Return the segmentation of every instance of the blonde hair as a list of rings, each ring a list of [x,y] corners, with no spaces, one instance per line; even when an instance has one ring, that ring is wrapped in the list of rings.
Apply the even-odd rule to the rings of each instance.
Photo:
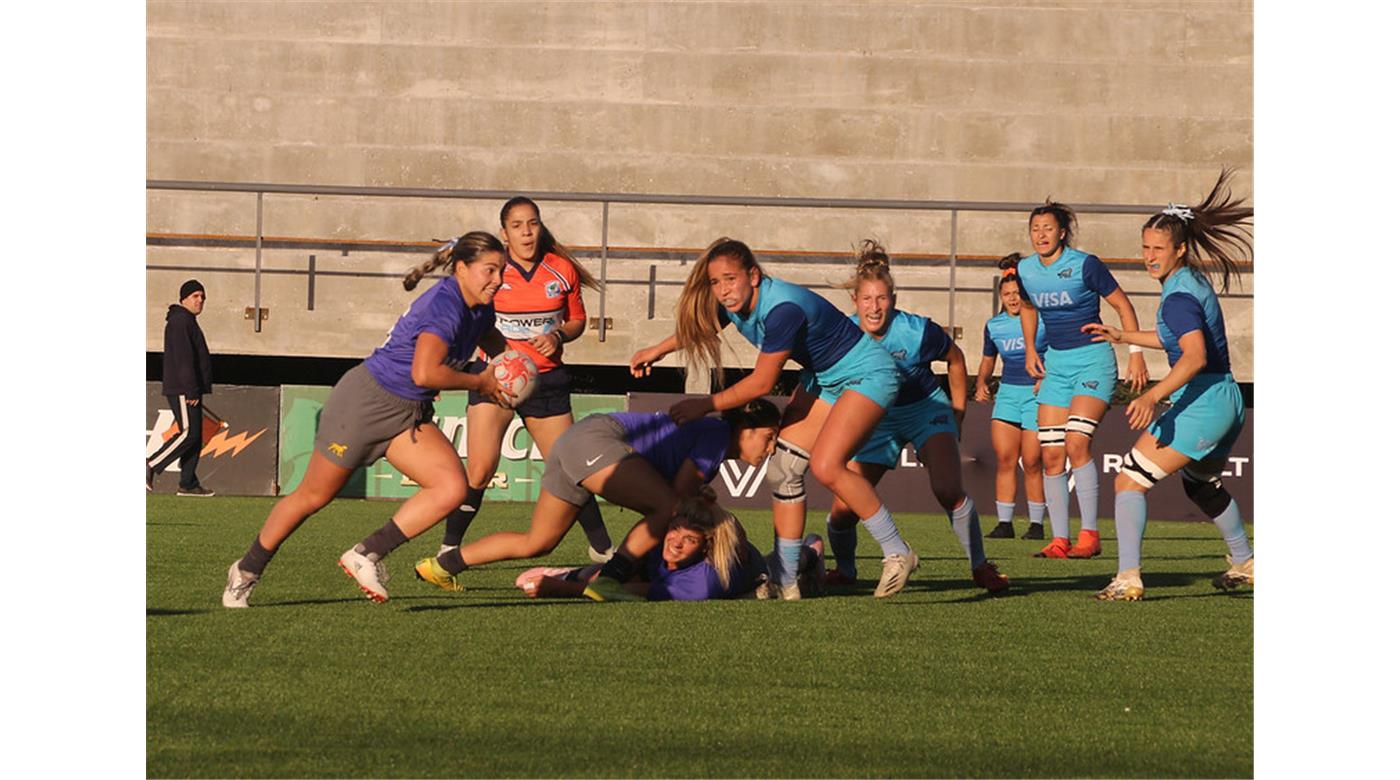
[[[510,211],[518,205],[528,205],[533,209],[540,225],[540,235],[536,245],[536,261],[543,259],[546,254],[552,253],[564,259],[572,265],[579,277],[581,284],[596,291],[601,290],[602,285],[565,247],[558,243],[553,234],[544,223],[538,205],[530,198],[523,196],[516,196],[506,202],[500,212],[500,222],[504,229]]]
[[[437,249],[430,258],[411,269],[402,280],[405,291],[412,291],[423,277],[441,267],[447,266],[449,276],[453,272],[457,263],[471,264],[483,253],[494,252],[504,255],[506,250],[500,240],[489,233],[482,231],[471,231],[446,243]]]
[[[716,383],[721,383],[721,340],[719,335],[721,328],[718,318],[718,304],[711,289],[708,273],[708,266],[712,260],[723,257],[737,260],[746,274],[749,268],[758,268],[760,276],[764,275],[749,247],[741,241],[722,236],[713,242],[698,258],[678,298],[675,320],[675,335],[689,371],[713,370]]]
[[[734,515],[703,497],[697,497],[682,501],[670,523],[671,528],[679,527],[701,533],[708,543],[706,560],[715,570],[722,587],[728,591],[732,579],[742,560],[746,557],[747,539],[746,533]]]
[[[896,286],[890,271],[890,257],[884,248],[878,241],[871,239],[864,239],[856,252],[856,269],[852,277],[835,286],[849,291],[854,298],[861,283],[867,281],[882,281],[886,286],[892,296],[896,291]]]
[[[1228,185],[1234,169],[1224,168],[1209,193],[1199,204],[1189,207],[1172,204],[1164,211],[1154,215],[1145,222],[1142,229],[1156,229],[1168,231],[1174,248],[1185,245],[1183,264],[1205,277],[1212,270],[1219,271],[1222,277],[1222,291],[1229,292],[1231,277],[1240,277],[1240,262],[1253,262],[1252,229],[1253,208],[1242,205],[1244,197],[1233,197]]]

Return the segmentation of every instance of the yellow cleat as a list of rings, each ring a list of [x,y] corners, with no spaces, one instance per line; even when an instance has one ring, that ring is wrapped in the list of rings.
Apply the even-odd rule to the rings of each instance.
[[[1230,566],[1228,570],[1214,578],[1212,583],[1215,588],[1222,590],[1232,590],[1246,585],[1252,588],[1254,584],[1253,556],[1241,564],[1236,564],[1228,555],[1226,559]]]
[[[1132,569],[1123,572],[1119,572],[1110,583],[1096,594],[1095,598],[1099,600],[1112,601],[1137,601],[1141,600],[1145,592],[1138,569]]]
[[[461,592],[466,589],[457,582],[456,576],[449,573],[440,565],[436,559],[430,557],[419,560],[414,568],[415,577],[420,580],[426,582],[446,591],[455,592]]]

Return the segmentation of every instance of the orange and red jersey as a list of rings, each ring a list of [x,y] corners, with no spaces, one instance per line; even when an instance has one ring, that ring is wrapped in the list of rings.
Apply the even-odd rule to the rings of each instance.
[[[527,342],[529,338],[556,330],[565,322],[582,319],[586,316],[581,293],[579,276],[575,267],[568,260],[548,252],[530,272],[508,257],[503,273],[503,282],[493,301],[496,313],[496,326],[509,343],[510,347],[527,355],[533,360],[542,374],[562,365],[563,349],[546,358]]]

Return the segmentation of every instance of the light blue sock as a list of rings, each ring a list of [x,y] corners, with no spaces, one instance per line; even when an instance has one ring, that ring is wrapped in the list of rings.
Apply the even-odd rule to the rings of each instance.
[[[1010,503],[995,501],[997,511],[998,523],[1011,523],[1013,519],[1015,507],[1015,503]]]
[[[831,516],[827,515],[826,526],[837,570],[843,574],[853,579],[857,576],[856,571],[855,553],[857,544],[857,534],[854,526],[844,529],[836,529],[831,522]]]
[[[880,546],[884,556],[897,555],[906,555],[910,554],[910,549],[901,537],[887,508],[882,504],[876,514],[869,518],[862,519],[861,523]]]
[[[1075,484],[1075,492],[1078,498],[1081,520],[1081,530],[1097,531],[1099,491],[1099,480],[1096,461],[1092,460],[1084,465],[1073,469]]]
[[[1068,472],[1063,472],[1057,475],[1045,475],[1044,482],[1046,497],[1046,506],[1049,512],[1053,537],[1068,539],[1070,530],[1069,515],[1069,505]]]
[[[947,513],[955,535],[967,554],[972,568],[976,568],[986,561],[983,545],[979,519],[971,496],[965,496],[963,502],[953,510]]]
[[[1046,504],[1042,502],[1028,502],[1028,511],[1031,524],[1039,525],[1043,524],[1044,518],[1046,511]]]
[[[1215,524],[1220,531],[1229,549],[1232,561],[1236,564],[1243,563],[1251,558],[1253,554],[1237,504],[1233,497],[1226,509],[1218,516],[1212,519]]]
[[[1115,523],[1119,561],[1118,572],[1141,567],[1141,546],[1147,520],[1146,493],[1139,491],[1127,490],[1115,494]]]
[[[791,585],[796,583],[802,545],[800,539],[789,539],[778,537],[776,547],[777,557],[780,568],[778,575],[779,584],[784,586]]]

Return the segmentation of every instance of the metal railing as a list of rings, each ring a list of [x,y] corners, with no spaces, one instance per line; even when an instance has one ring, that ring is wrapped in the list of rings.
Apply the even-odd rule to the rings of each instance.
[[[599,342],[605,342],[607,333],[608,233],[610,204],[631,204],[907,211],[948,213],[950,217],[949,254],[949,313],[946,327],[955,328],[958,214],[962,212],[987,212],[1026,213],[1042,203],[935,200],[902,200],[642,194],[634,193],[590,193],[535,191],[446,189],[157,180],[146,180],[148,190],[249,193],[255,196],[256,219],[254,304],[251,310],[255,332],[261,332],[262,316],[261,291],[263,236],[263,198],[265,194],[476,200],[503,200],[522,195],[538,201],[592,203],[601,206],[600,268],[599,279],[603,286],[599,293],[598,320]],[[1073,209],[1082,214],[1152,214],[1161,206],[1117,204],[1075,204]],[[654,267],[650,282],[653,292],[656,284]],[[314,255],[311,267],[314,274]]]

